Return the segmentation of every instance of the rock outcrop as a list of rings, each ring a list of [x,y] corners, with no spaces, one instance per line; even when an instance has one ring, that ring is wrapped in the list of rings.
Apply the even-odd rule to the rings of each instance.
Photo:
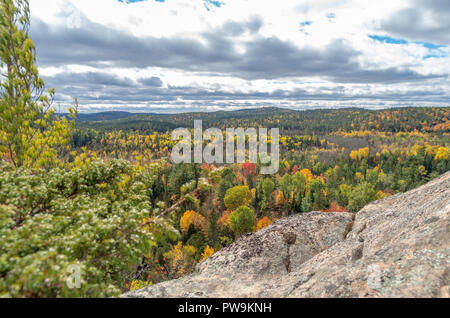
[[[298,215],[283,219],[255,233],[243,237],[199,264],[193,274],[176,280],[169,281],[123,295],[123,297],[450,297],[450,172],[419,188],[372,203],[356,214],[344,213],[322,213],[316,212]]]

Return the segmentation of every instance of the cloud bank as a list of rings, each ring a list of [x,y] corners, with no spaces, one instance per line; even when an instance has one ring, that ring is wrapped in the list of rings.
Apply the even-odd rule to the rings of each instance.
[[[449,86],[450,60],[449,56],[450,6],[446,0],[382,1],[372,5],[363,0],[343,1],[322,0],[316,1],[283,1],[283,7],[280,2],[267,0],[229,1],[182,0],[152,1],[80,0],[32,0],[32,37],[37,46],[39,67],[48,86],[56,88],[58,103],[65,107],[74,96],[79,99],[82,111],[118,110],[171,112],[228,109],[264,106],[277,106],[301,109],[317,107],[343,107],[354,106],[374,108],[400,106],[446,106],[450,105]]]

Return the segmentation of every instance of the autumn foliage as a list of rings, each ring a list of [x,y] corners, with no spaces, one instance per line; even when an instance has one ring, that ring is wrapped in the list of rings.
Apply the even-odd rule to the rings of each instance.
[[[215,252],[213,248],[211,248],[208,244],[202,254],[202,256],[200,260],[200,262],[201,262],[205,260],[214,254],[214,252]]]
[[[272,221],[266,216],[264,217],[258,221],[256,228],[256,230],[259,230],[264,228],[270,225],[271,223],[272,225]]]
[[[199,230],[203,232],[206,232],[207,221],[205,217],[194,211],[186,211],[183,215],[180,220],[180,228],[181,232],[185,233],[189,230],[190,226],[192,226],[197,230]]]

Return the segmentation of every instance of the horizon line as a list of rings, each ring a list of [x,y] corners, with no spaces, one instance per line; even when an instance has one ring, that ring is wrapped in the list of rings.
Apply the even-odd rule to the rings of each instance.
[[[154,111],[142,112],[130,110],[108,110],[100,111],[95,110],[91,112],[79,110],[78,114],[89,115],[108,113],[124,113],[138,115],[170,115],[185,114],[204,113],[233,112],[254,110],[269,109],[275,109],[298,112],[307,111],[330,110],[344,110],[355,109],[371,111],[375,111],[392,109],[421,108],[450,108],[450,103],[449,105],[437,106],[429,105],[431,106],[377,106],[379,107],[349,106],[324,107],[304,108],[306,107],[297,108],[277,106],[267,106],[249,107],[237,108],[229,110],[225,109],[211,110],[189,110],[176,112],[162,112]],[[64,115],[69,114],[68,112],[57,112],[57,114]]]

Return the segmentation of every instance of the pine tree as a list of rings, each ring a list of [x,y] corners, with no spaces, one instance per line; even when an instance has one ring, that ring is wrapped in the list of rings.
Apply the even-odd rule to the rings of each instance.
[[[218,215],[215,210],[213,208],[209,215],[208,220],[207,233],[207,237],[209,241],[213,247],[218,243],[219,235],[218,227],[217,223],[218,219]]]
[[[26,165],[30,167],[55,164],[57,158],[59,147],[68,145],[70,131],[74,123],[69,124],[65,117],[59,119],[54,113],[52,103],[55,89],[45,90],[44,80],[39,76],[35,63],[36,59],[36,48],[29,35],[30,23],[30,13],[28,0],[0,0],[0,67],[2,71],[0,90],[0,156],[5,157],[17,167]],[[69,107],[69,111],[74,119],[77,111]]]

